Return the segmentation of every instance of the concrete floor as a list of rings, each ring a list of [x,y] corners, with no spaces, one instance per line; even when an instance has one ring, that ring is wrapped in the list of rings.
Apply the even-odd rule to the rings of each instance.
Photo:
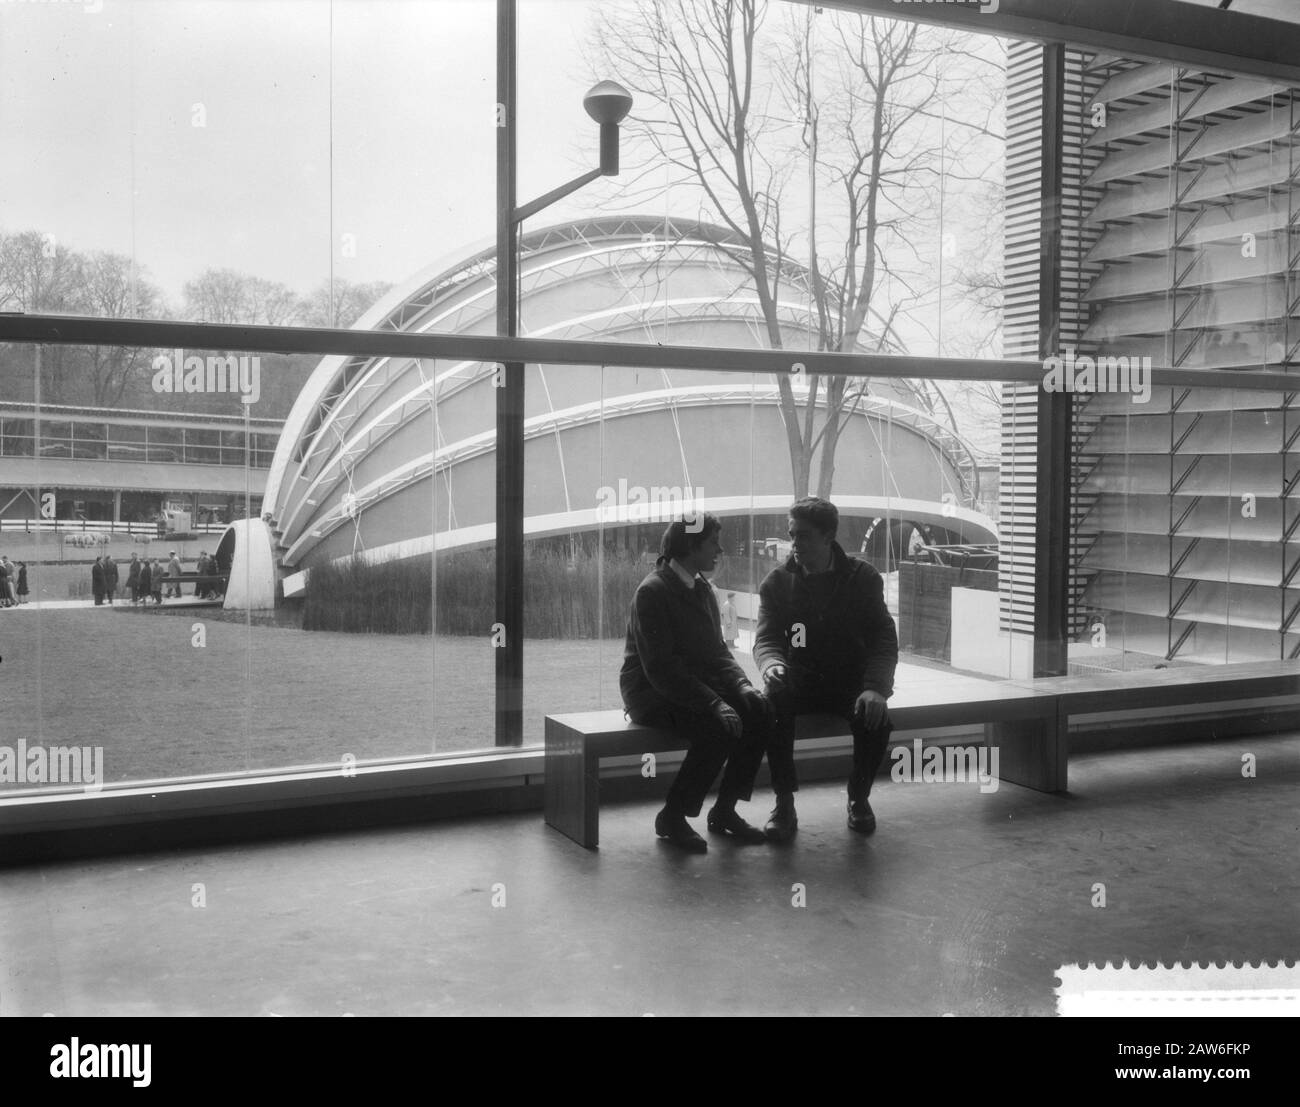
[[[534,813],[214,849],[0,870],[0,1014],[123,1015],[681,1014],[744,1013],[907,1015],[1052,1014],[1059,964],[1108,960],[1295,960],[1300,953],[1300,892],[1297,878],[1300,735],[1077,757],[1071,764],[1071,795],[1051,797],[1007,785],[983,795],[975,784],[878,783],[873,799],[881,829],[867,840],[845,830],[840,788],[818,784],[800,793],[801,833],[789,847],[712,845],[707,857],[683,856],[652,837],[653,804],[610,805],[602,812],[602,850],[589,853],[544,826]],[[1241,777],[1242,753],[1257,757],[1257,777]],[[744,813],[761,822],[768,797]],[[1093,906],[1098,883],[1105,885],[1106,907]],[[802,884],[806,906],[792,904]]]

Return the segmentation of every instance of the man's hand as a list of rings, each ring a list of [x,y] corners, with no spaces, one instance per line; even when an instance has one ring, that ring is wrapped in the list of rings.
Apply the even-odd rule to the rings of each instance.
[[[772,715],[772,706],[767,697],[752,687],[747,687],[741,690],[740,694],[751,711],[770,719]]]
[[[725,701],[719,700],[713,709],[715,717],[722,723],[725,733],[732,738],[739,738],[743,731],[743,725],[739,715]]]
[[[883,722],[886,712],[886,699],[876,691],[866,690],[859,695],[855,703],[854,710],[855,717],[863,719],[867,729],[875,729]]]
[[[785,664],[780,662],[775,662],[762,672],[765,685],[769,690],[773,687],[785,683],[787,676],[787,672]]]

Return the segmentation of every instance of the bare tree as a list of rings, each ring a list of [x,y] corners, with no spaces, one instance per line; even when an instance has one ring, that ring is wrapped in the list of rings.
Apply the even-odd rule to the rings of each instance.
[[[647,146],[646,170],[629,181],[628,193],[655,183],[666,164],[698,191],[707,214],[745,244],[739,259],[758,302],[764,336],[770,348],[785,348],[789,298],[802,295],[810,305],[816,350],[900,351],[906,346],[896,325],[930,280],[919,239],[936,239],[932,220],[916,215],[929,209],[951,147],[980,135],[995,137],[987,112],[976,107],[965,126],[935,139],[944,70],[984,70],[986,84],[996,69],[970,49],[967,37],[899,21],[828,12],[832,37],[818,47],[812,8],[787,20],[783,33],[763,33],[768,6],[760,0],[642,0],[633,12],[603,13],[594,33],[595,51],[634,91],[641,111],[628,126]],[[839,436],[869,388],[868,381],[810,376],[800,397],[791,376],[776,377],[796,496],[808,493],[815,457],[817,494],[830,494]],[[946,409],[941,392],[925,384],[914,389],[920,407]],[[807,248],[807,265],[792,256],[797,244]]]
[[[299,304],[299,317],[304,325],[313,326],[343,328],[351,326],[372,306],[393,287],[390,282],[353,283],[342,279],[325,280]]]
[[[77,285],[77,254],[51,236],[37,231],[0,234],[0,309],[9,311],[38,312],[57,312],[70,310]]]
[[[296,322],[300,302],[296,293],[286,285],[229,269],[209,269],[184,285],[185,309],[187,316],[197,322],[231,324],[288,325]]]
[[[48,234],[36,230],[13,233],[0,233],[0,310],[33,313],[75,313],[80,275],[80,260],[77,254]],[[47,401],[58,402],[68,397],[77,358],[69,346],[53,345],[46,348],[41,373],[42,394]]]
[[[161,292],[140,273],[132,260],[125,255],[100,251],[81,257],[78,264],[78,284],[75,300],[78,309],[90,316],[120,318],[159,318],[163,313]],[[132,384],[146,376],[149,370],[152,351],[137,347],[92,346],[80,348],[82,361],[78,375],[82,392],[88,391],[90,402],[97,406],[111,406],[119,403]]]

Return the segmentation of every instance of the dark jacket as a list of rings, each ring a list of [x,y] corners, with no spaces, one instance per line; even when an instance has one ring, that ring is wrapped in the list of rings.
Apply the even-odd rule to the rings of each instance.
[[[733,694],[751,685],[742,668],[735,661],[721,636],[719,608],[712,587],[700,577],[694,590],[688,588],[667,563],[647,576],[637,588],[629,617],[624,660],[620,675],[620,691],[629,712],[662,698],[679,707],[696,712],[707,712],[725,694]]]
[[[753,656],[761,672],[776,661],[788,665],[797,681],[842,692],[872,690],[887,698],[893,693],[893,681],[899,655],[896,626],[884,601],[884,580],[873,566],[845,554],[839,544],[832,541],[832,560],[829,573],[804,575],[793,557],[767,575],[760,587],[760,608]],[[802,624],[801,644],[794,644],[794,624]]]

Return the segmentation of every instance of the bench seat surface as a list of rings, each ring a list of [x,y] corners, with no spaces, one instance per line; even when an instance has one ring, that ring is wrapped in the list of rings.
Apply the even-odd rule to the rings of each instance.
[[[1057,677],[1011,682],[1018,687],[1035,687],[1062,697],[1062,708],[1068,713],[1081,713],[1245,698],[1255,695],[1264,696],[1300,695],[1300,661],[1242,663],[1219,666],[1202,666]]]

